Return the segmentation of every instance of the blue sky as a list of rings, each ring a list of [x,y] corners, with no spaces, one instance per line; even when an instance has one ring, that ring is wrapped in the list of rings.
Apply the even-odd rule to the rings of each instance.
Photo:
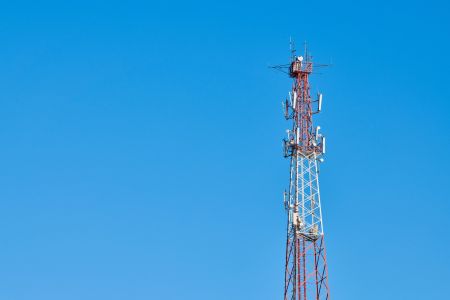
[[[315,61],[334,64],[312,78],[313,92],[320,90],[324,95],[323,113],[316,120],[327,137],[327,158],[321,169],[321,187],[332,299],[445,299],[450,278],[449,191],[450,112],[449,69],[450,36],[449,5],[443,1],[236,1],[159,1],[75,1],[19,1],[3,4],[0,13],[0,144],[0,299],[17,300],[170,299],[282,299],[285,226],[282,192],[288,183],[288,164],[282,157],[281,140],[288,125],[283,118],[280,103],[292,85],[288,78],[267,66],[288,61],[290,35],[300,44],[307,39]]]

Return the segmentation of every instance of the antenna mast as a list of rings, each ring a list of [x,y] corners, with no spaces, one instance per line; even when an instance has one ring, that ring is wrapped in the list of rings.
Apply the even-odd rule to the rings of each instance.
[[[316,99],[311,99],[309,77],[313,70],[313,64],[305,43],[305,56],[296,56],[292,39],[290,44],[292,57],[288,73],[293,80],[293,86],[288,98],[285,102],[284,109],[286,120],[292,120],[292,129],[287,130],[287,136],[284,140],[284,156],[290,159],[290,181],[288,190],[284,192],[284,203],[288,218],[287,225],[284,300],[329,300],[328,274],[325,248],[319,185],[319,174],[318,165],[322,162],[325,151],[325,137],[319,132],[320,128],[313,125],[313,115],[319,113],[322,107],[322,94],[318,94]]]

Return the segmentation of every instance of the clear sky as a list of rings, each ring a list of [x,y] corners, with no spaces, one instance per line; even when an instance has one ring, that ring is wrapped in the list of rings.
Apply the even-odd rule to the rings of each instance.
[[[332,299],[446,299],[450,280],[449,187],[450,150],[449,5],[446,1],[171,1],[2,1],[0,17],[0,300],[142,300],[146,299],[239,300],[282,299],[285,227],[282,192],[288,183],[288,162],[282,158],[281,141],[289,124],[283,120],[281,104],[292,84],[284,74],[268,69],[268,65],[288,62],[290,35],[301,45],[307,39],[315,61],[334,64],[312,78],[313,92],[324,92],[323,112],[317,120],[327,138],[327,157],[321,169],[321,187]]]

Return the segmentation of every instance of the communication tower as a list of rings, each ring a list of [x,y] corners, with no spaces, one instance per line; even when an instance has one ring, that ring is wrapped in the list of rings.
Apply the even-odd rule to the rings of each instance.
[[[319,126],[315,127],[313,123],[313,116],[322,110],[322,94],[318,93],[317,98],[311,99],[309,77],[315,67],[305,45],[305,56],[297,56],[291,43],[292,61],[287,67],[289,76],[293,79],[292,89],[283,105],[285,118],[292,121],[292,127],[287,132],[287,136],[284,140],[284,156],[290,160],[290,180],[289,187],[284,193],[284,204],[287,214],[287,232],[285,270],[284,300],[329,300],[328,275],[320,194],[319,183],[319,165],[323,160],[325,152],[325,137],[321,134]]]

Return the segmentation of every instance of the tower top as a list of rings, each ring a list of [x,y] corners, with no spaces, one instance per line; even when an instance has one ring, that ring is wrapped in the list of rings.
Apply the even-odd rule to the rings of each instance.
[[[312,57],[309,55],[306,40],[304,43],[304,55],[297,56],[295,48],[294,43],[291,38],[290,46],[291,48],[291,55],[292,53],[291,61],[289,69],[289,73],[290,77],[295,78],[303,74],[308,74],[312,73]]]

